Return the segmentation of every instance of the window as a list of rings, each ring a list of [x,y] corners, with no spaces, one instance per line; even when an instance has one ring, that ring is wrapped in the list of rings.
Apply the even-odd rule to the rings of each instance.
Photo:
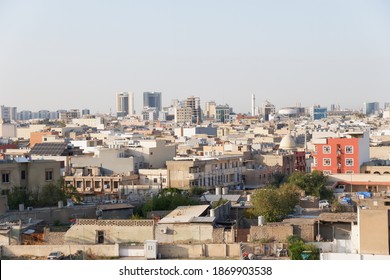
[[[331,159],[329,158],[324,158],[323,161],[323,166],[330,166],[331,164]]]
[[[353,166],[354,164],[353,159],[351,158],[346,158],[345,161],[345,165],[348,166]]]
[[[318,165],[317,160],[317,158],[313,158],[313,166],[317,167],[316,166]]]
[[[331,171],[329,170],[326,170],[322,171],[323,175],[331,175]]]
[[[345,149],[345,153],[348,154],[353,154],[353,146],[346,146]]]
[[[326,154],[330,154],[331,152],[331,147],[329,146],[323,146],[323,153]]]
[[[95,232],[98,234],[96,234],[97,240],[96,240],[97,242],[96,243],[100,244],[104,244],[104,231],[97,230],[99,231]]]
[[[21,172],[21,180],[25,180],[26,178],[26,172],[27,171],[23,170]]]
[[[45,180],[48,181],[52,181],[53,179],[53,169],[48,169],[46,170],[45,171]]]
[[[157,178],[154,178],[153,181],[155,183],[159,182],[158,181]]]
[[[3,171],[2,174],[2,183],[10,183],[10,172],[8,171]]]

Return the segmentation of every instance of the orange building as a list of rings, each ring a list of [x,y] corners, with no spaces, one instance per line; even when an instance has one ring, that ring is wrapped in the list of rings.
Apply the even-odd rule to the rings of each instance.
[[[367,132],[352,132],[343,134],[341,137],[314,139],[313,142],[315,146],[314,152],[312,152],[313,162],[312,170],[316,170],[321,171],[325,174],[348,173],[360,173],[360,166],[365,162],[370,161],[369,150],[369,137]]]
[[[30,148],[31,148],[36,144],[46,142],[44,138],[46,138],[43,136],[48,136],[59,135],[59,133],[55,131],[41,131],[37,132],[31,132],[30,135]]]

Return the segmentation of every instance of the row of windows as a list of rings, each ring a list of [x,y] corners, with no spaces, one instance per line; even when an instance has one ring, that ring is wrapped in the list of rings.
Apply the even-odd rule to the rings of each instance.
[[[1,183],[11,183],[11,172],[9,171],[2,171],[1,174]],[[45,181],[51,181],[54,179],[53,176],[53,171],[52,169],[49,169],[45,170]],[[26,171],[24,170],[22,170],[20,174],[20,179],[22,180],[26,180]]]
[[[327,145],[323,146],[323,154],[331,154],[331,146]],[[349,146],[349,144],[347,147],[346,145],[344,150],[346,154],[353,154],[353,146]],[[339,150],[341,153],[341,148]]]
[[[345,161],[345,166],[354,166],[354,159],[352,158],[346,158]],[[323,161],[322,165],[325,166],[331,166],[332,164],[331,159],[329,158],[324,158]],[[314,158],[314,166],[317,166],[318,165],[317,158]]]

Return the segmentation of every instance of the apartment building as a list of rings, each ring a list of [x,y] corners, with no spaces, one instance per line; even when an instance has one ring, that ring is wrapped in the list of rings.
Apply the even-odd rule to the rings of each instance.
[[[360,168],[362,164],[370,160],[369,149],[369,139],[368,132],[349,132],[339,137],[323,138],[313,140],[314,150],[312,153],[313,159],[313,164],[312,169],[321,171],[325,174],[344,173],[360,173]]]
[[[60,173],[61,163],[56,161],[48,160],[38,160],[30,161],[25,158],[19,158],[15,160],[6,160],[0,161],[0,191],[3,193],[8,193],[13,187],[21,187],[33,192],[38,190],[42,186],[52,183],[56,183],[61,178]]]
[[[242,185],[242,175],[245,169],[241,156],[219,156],[217,157],[177,157],[170,161],[167,161],[168,179],[168,185],[171,187],[183,189],[189,189],[195,186],[200,186],[212,189],[217,186],[234,187]]]

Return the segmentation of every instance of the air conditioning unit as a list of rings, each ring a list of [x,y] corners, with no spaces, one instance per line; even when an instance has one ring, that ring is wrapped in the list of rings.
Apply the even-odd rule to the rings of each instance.
[[[160,231],[161,234],[167,234],[168,230],[168,228],[164,227],[166,228],[161,228]]]

